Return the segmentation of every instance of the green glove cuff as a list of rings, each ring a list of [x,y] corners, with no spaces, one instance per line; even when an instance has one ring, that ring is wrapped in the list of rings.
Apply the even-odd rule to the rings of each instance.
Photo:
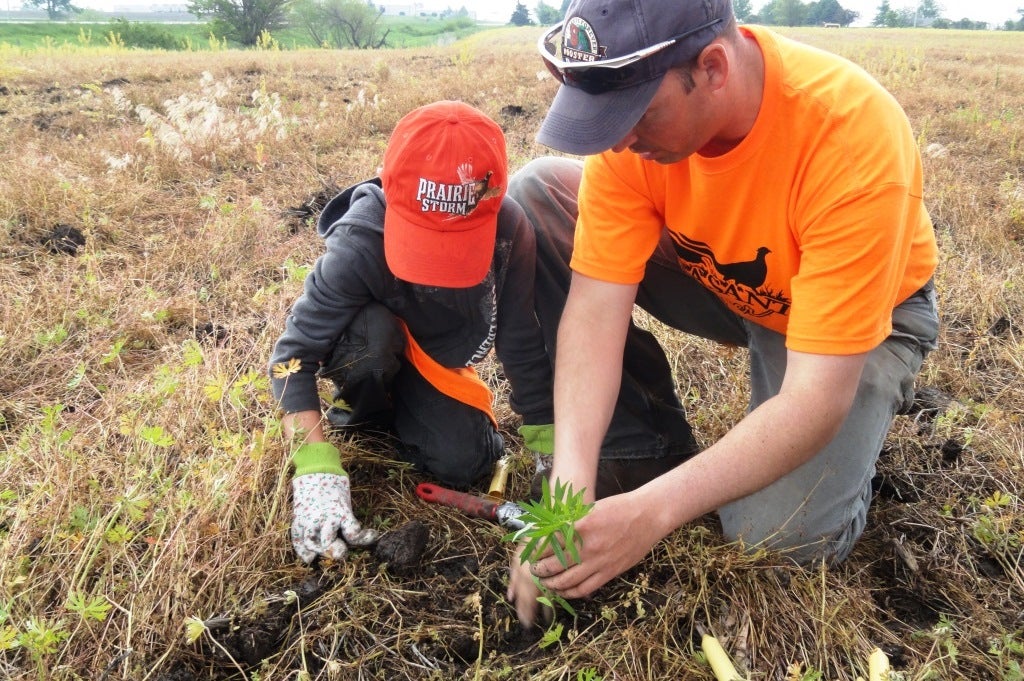
[[[554,424],[544,424],[542,425],[523,425],[519,427],[517,432],[524,438],[524,444],[530,451],[545,455],[549,455],[553,454],[554,444]]]
[[[329,442],[320,442],[318,443],[304,443],[297,448],[292,455],[292,462],[295,468],[294,477],[317,473],[327,473],[339,475],[346,475],[346,471],[342,468],[339,449]]]

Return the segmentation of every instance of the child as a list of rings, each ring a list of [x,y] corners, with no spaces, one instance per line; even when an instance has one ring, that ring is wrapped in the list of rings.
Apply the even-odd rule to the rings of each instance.
[[[316,382],[319,375],[335,383],[334,403],[325,416],[335,427],[382,427],[395,435],[399,456],[449,487],[466,488],[488,473],[505,446],[491,410],[491,393],[471,368],[494,349],[511,388],[510,405],[524,419],[521,433],[530,449],[550,455],[552,431],[551,365],[534,311],[535,243],[533,229],[517,204],[505,196],[508,174],[504,136],[499,126],[478,110],[461,102],[442,101],[418,108],[399,120],[385,151],[381,176],[349,187],[326,205],[316,227],[327,248],[307,278],[270,360],[273,393],[285,413],[284,432],[294,444],[292,544],[302,561],[311,562],[318,554],[341,560],[349,545],[364,546],[376,541],[376,531],[362,528],[352,512],[348,479],[336,447],[325,439]]]

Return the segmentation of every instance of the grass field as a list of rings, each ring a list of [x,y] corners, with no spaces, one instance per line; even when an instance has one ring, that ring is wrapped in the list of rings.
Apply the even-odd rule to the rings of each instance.
[[[76,42],[33,49],[0,45],[0,623],[0,677],[13,680],[390,679],[711,679],[696,632],[710,629],[749,679],[798,681],[867,679],[869,652],[880,646],[903,681],[946,679],[1020,681],[1024,662],[1024,422],[1024,258],[1024,57],[1017,35],[999,32],[791,29],[785,33],[855,59],[887,86],[907,110],[924,155],[927,200],[942,250],[937,282],[943,325],[940,348],[929,357],[919,379],[920,411],[897,419],[881,456],[869,526],[850,558],[837,568],[797,569],[772,554],[745,555],[722,542],[713,516],[678,530],[637,566],[559,619],[565,633],[542,649],[539,633],[523,633],[504,597],[508,555],[498,527],[419,502],[413,488],[423,479],[395,461],[389,441],[338,435],[359,516],[388,534],[424,532],[424,555],[409,564],[386,564],[375,551],[354,551],[344,563],[301,564],[289,544],[290,494],[287,454],[265,379],[266,361],[306,272],[323,247],[310,225],[332,191],[374,174],[390,131],[404,112],[438,98],[463,99],[492,115],[506,131],[513,169],[546,152],[533,138],[555,88],[532,51],[538,28],[484,31],[450,46],[392,51],[287,51],[147,52]],[[700,441],[713,442],[744,414],[746,354],[672,333],[647,320],[666,346]],[[515,459],[508,492],[523,496],[532,472],[497,368],[487,365],[500,423]]]
[[[87,20],[64,22],[37,21],[0,23],[0,46],[26,50],[63,48],[116,47],[201,51],[241,47],[212,32],[208,23],[192,21],[159,21],[157,16],[127,14],[120,16],[90,12]],[[450,43],[487,28],[482,24],[464,25],[448,20],[432,18],[383,17],[381,26],[388,31],[386,46],[393,48],[426,47]],[[272,32],[276,49],[294,50],[318,47],[306,31],[296,27],[289,27]]]

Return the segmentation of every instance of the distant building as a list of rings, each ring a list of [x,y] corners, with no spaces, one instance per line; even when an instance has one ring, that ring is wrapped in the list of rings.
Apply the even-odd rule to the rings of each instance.
[[[444,13],[457,12],[459,9],[453,9],[451,5],[443,9],[439,9],[436,4],[429,6],[421,2],[417,2],[402,4],[381,3],[375,2],[374,6],[381,10],[384,15],[389,16],[404,16],[409,17],[432,16],[438,16]],[[468,15],[471,19],[476,19],[476,12],[471,11],[467,11]]]
[[[165,3],[161,4],[142,5],[136,4],[114,5],[111,11],[114,13],[187,13],[188,9],[187,4],[178,4]]]
[[[427,12],[423,3],[417,2],[405,4],[378,4],[377,6],[383,9],[384,14],[390,16],[418,16],[422,13]]]

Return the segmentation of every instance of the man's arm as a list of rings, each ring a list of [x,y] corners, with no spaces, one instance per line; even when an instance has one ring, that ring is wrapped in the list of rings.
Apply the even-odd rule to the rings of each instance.
[[[555,432],[554,463],[549,479],[572,484],[574,492],[586,488],[586,501],[593,501],[600,447],[611,418],[621,382],[623,350],[637,287],[604,282],[574,273],[564,310],[559,324],[554,384]],[[511,561],[508,597],[514,604],[521,622],[529,628],[536,618],[538,591],[529,574],[530,566],[521,564],[518,550]]]
[[[556,354],[554,394],[555,422],[555,453],[551,479],[572,484],[574,491],[586,488],[586,501],[593,501],[600,447],[611,420],[621,383],[624,346],[638,286],[608,283],[573,272],[569,293],[559,326]]]
[[[553,556],[533,564],[532,570],[547,586],[566,598],[584,597],[643,559],[656,542],[684,524],[737,499],[764,488],[809,460],[837,434],[853,402],[867,354],[848,356],[816,355],[789,351],[787,369],[779,394],[761,404],[710,448],[635,491],[598,501],[591,512],[575,526],[583,541],[579,564],[565,570]]]

